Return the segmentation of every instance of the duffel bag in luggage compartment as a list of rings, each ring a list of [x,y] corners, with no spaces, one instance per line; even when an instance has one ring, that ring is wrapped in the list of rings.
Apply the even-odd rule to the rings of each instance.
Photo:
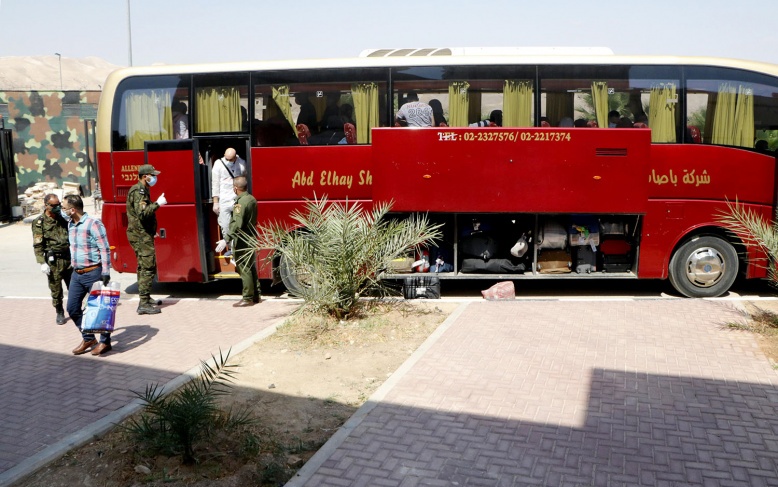
[[[525,270],[525,264],[514,264],[508,259],[491,259],[486,261],[479,259],[467,258],[463,260],[460,271],[463,273],[495,273],[499,274],[504,273],[523,273]]]
[[[460,247],[463,254],[468,257],[475,257],[487,260],[496,256],[498,250],[498,246],[496,240],[488,234],[482,233],[474,233],[460,239]]]

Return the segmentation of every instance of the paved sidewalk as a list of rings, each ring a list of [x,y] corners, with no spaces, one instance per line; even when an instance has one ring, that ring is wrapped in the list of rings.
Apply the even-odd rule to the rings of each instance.
[[[753,336],[721,326],[744,318],[728,302],[687,299],[623,301],[538,301],[476,302],[459,309],[302,469],[287,486],[455,486],[688,486],[778,486],[778,376],[759,349]]]
[[[181,375],[199,367],[200,361],[231,348],[234,353],[245,348],[265,330],[272,329],[298,305],[288,300],[271,299],[251,308],[232,308],[233,300],[164,300],[162,315],[142,316],[135,314],[138,300],[121,300],[117,312],[118,329],[113,335],[113,351],[101,357],[87,355],[75,356],[70,351],[80,342],[80,333],[69,319],[66,325],[58,326],[54,323],[55,314],[50,299],[0,298],[0,412],[0,486],[14,481],[22,474],[54,458],[70,445],[81,444],[109,428],[126,414],[137,409],[132,391],[143,391],[149,383],[182,382]]]

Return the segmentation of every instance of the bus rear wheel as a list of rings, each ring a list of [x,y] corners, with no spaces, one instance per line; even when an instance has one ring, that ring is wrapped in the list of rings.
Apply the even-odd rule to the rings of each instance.
[[[737,254],[733,246],[724,239],[714,236],[702,236],[693,238],[677,249],[670,260],[669,271],[670,282],[677,291],[687,297],[717,297],[727,292],[737,276],[739,263]]]
[[[295,266],[285,255],[281,255],[279,265],[279,274],[284,285],[291,295],[302,296],[304,290],[309,286],[308,273],[303,266]]]

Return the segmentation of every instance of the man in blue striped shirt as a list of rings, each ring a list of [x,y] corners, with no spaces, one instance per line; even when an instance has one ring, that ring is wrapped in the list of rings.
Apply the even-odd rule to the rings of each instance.
[[[64,198],[62,205],[62,216],[69,221],[68,232],[72,267],[73,271],[68,292],[67,312],[80,332],[83,313],[83,300],[89,293],[93,284],[101,280],[106,286],[110,279],[110,258],[109,245],[105,228],[101,221],[90,216],[84,212],[82,198],[77,195],[69,195]],[[81,332],[83,341],[71,352],[76,355],[84,354],[91,349],[91,354],[96,356],[112,350],[110,332],[101,333],[99,345],[94,334]]]

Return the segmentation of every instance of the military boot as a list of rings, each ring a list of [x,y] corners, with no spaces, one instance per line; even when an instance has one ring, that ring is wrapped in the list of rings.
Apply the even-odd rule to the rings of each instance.
[[[140,303],[137,309],[137,314],[141,315],[152,314],[157,314],[161,313],[161,309],[153,303],[150,302],[146,303]]]
[[[56,306],[56,324],[58,325],[62,325],[66,323],[66,319],[64,314],[64,310],[62,304]]]

